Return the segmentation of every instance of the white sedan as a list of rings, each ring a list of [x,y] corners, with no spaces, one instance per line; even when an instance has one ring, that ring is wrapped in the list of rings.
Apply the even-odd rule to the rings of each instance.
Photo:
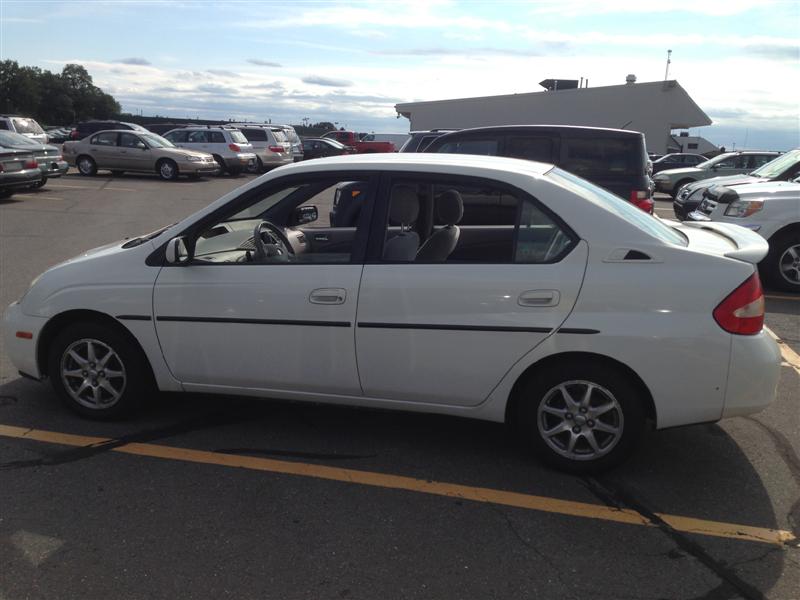
[[[72,408],[88,417],[113,418],[130,413],[153,389],[256,396],[440,413],[508,423],[550,465],[578,472],[608,468],[631,451],[647,420],[660,429],[762,411],[774,398],[780,367],[778,345],[763,331],[764,302],[755,264],[768,252],[766,241],[751,231],[728,224],[667,224],[613,195],[552,165],[495,157],[430,154],[401,154],[333,158],[281,167],[228,194],[196,214],[152,234],[96,249],[44,272],[4,314],[5,347],[20,372],[35,379],[49,378],[57,394]],[[354,227],[330,227],[324,220],[336,191],[360,200]]]

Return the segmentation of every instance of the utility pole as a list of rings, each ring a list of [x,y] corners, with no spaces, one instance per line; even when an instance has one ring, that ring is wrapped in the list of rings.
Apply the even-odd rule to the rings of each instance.
[[[666,68],[665,70],[664,81],[667,81],[669,72],[669,68],[671,63],[671,56],[672,50],[668,48],[667,55]]]

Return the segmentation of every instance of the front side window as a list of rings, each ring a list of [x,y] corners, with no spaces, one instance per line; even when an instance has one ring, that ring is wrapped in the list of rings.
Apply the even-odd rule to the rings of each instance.
[[[142,149],[147,148],[147,145],[137,136],[133,134],[125,133],[121,133],[119,140],[119,146],[127,148],[138,148]]]
[[[336,187],[344,184],[355,185],[362,189],[361,203],[372,202],[370,182],[356,177],[343,177],[336,175],[277,187],[271,186],[261,194],[256,194],[244,205],[239,204],[207,226],[194,239],[194,261],[199,264],[334,264],[351,262],[358,235],[365,236],[367,224],[360,222],[369,217],[369,211],[361,211],[363,217],[350,227],[330,227],[329,216]]]
[[[409,179],[395,180],[390,191],[388,217],[385,230],[382,258],[388,262],[441,263],[546,263],[558,261],[573,247],[575,238],[534,200],[520,191],[487,181],[456,178],[445,180]]]
[[[174,144],[183,143],[187,143],[187,138],[190,132],[183,130],[179,130],[170,132],[163,137]]]
[[[115,132],[102,132],[92,137],[90,143],[94,145],[111,146],[117,146],[117,138],[118,134]]]
[[[187,132],[186,143],[206,143],[209,141],[208,134],[209,132],[202,130],[192,131]]]

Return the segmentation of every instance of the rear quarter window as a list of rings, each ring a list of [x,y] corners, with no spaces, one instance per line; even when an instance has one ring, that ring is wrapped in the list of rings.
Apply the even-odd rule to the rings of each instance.
[[[253,129],[246,129],[240,130],[250,142],[267,142],[267,132],[262,129],[255,128]]]
[[[444,143],[435,151],[438,153],[463,154],[477,155],[498,156],[498,140],[494,139],[472,139],[470,140],[453,141]]]
[[[561,168],[581,176],[594,175],[638,175],[643,173],[645,169],[645,155],[640,138],[571,138],[567,136],[562,136],[562,159],[559,164]]]
[[[236,130],[230,132],[230,136],[233,142],[245,144],[249,141],[247,139],[241,131]],[[224,137],[222,132],[212,132],[212,142],[217,143],[224,143]],[[213,135],[215,134],[219,136],[219,142]]]

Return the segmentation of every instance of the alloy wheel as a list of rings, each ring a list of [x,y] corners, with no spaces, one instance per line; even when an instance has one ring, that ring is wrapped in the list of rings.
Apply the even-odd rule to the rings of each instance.
[[[595,383],[583,380],[574,380],[560,383],[548,391],[539,405],[537,413],[537,422],[539,433],[547,445],[557,454],[570,460],[585,461],[595,460],[608,454],[617,444],[623,435],[624,421],[622,409],[619,403],[610,391]]]
[[[69,345],[64,351],[60,364],[61,379],[68,394],[82,406],[92,409],[105,409],[117,404],[124,393],[127,381],[125,367],[120,357],[110,346],[96,339],[80,339]]]
[[[800,243],[789,247],[784,251],[779,260],[779,267],[781,275],[786,281],[795,286],[800,285]]]

